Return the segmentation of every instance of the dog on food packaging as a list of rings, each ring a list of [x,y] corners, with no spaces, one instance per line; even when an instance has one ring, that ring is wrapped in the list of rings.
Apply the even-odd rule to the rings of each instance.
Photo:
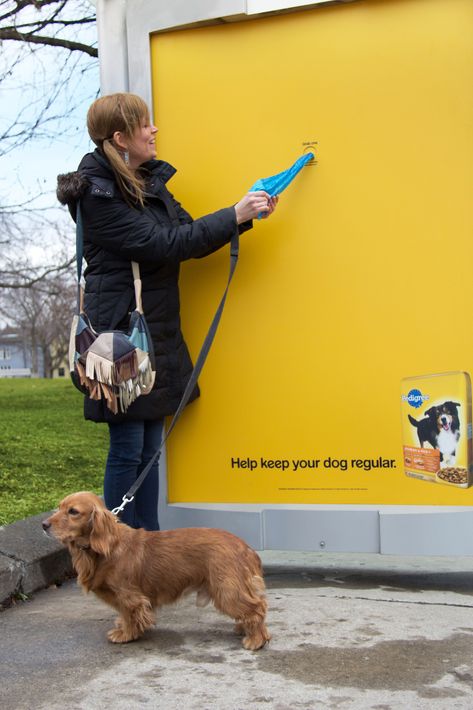
[[[458,402],[447,401],[436,406],[433,406],[426,411],[423,419],[417,420],[410,415],[407,415],[412,426],[416,427],[420,446],[424,447],[425,443],[429,443],[433,448],[440,450],[440,456],[441,468],[448,466],[454,466],[456,462],[456,451],[460,435],[460,422],[457,409],[460,405]]]
[[[114,643],[125,643],[138,638],[155,623],[154,611],[163,605],[177,601],[184,593],[197,592],[197,606],[203,606],[212,601],[216,608],[236,621],[235,631],[243,636],[243,647],[249,650],[259,650],[271,639],[265,621],[267,606],[260,556],[241,539],[226,531],[207,528],[186,528],[155,532],[132,528],[120,522],[105,506],[101,499],[93,493],[82,492],[70,495],[60,502],[58,511],[43,522],[43,529],[69,548],[79,582],[86,592],[91,591],[118,611],[115,627],[108,632],[108,639]]]

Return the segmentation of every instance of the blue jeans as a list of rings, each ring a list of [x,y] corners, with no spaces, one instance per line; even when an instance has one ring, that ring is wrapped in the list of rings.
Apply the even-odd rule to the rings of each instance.
[[[120,505],[123,497],[131,487],[160,445],[163,431],[163,419],[152,421],[129,421],[109,424],[110,446],[104,477],[104,498],[106,506],[110,510]],[[136,493],[133,501],[127,504],[120,514],[120,520],[134,528],[144,528],[148,530],[159,530],[158,517],[159,464],[156,460]]]

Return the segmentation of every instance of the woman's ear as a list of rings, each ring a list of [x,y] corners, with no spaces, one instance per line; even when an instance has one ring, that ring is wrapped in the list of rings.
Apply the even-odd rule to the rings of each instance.
[[[110,556],[112,550],[117,540],[117,519],[112,513],[105,509],[99,508],[93,508],[91,519],[92,529],[90,535],[89,541],[91,549],[98,553],[106,557]]]
[[[120,131],[115,131],[112,137],[115,144],[117,148],[118,149],[122,151],[127,151],[128,149],[128,141],[126,138],[124,133]]]

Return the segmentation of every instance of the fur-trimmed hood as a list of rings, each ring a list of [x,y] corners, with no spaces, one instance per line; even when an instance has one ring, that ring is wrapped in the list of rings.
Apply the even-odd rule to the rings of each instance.
[[[105,181],[108,187],[115,184],[113,172],[111,167],[103,155],[96,149],[93,153],[86,154],[82,159],[76,171],[58,175],[56,195],[59,202],[64,205],[67,205],[74,220],[76,216],[76,207],[77,203],[94,182],[98,181],[102,183]]]
[[[77,202],[88,187],[90,183],[85,175],[78,171],[58,175],[57,180],[57,190],[56,192],[57,198],[61,204],[66,205]]]

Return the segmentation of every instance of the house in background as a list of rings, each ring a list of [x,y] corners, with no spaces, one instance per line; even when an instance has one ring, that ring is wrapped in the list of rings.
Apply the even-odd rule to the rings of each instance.
[[[46,363],[44,367],[45,371],[44,377],[49,376],[54,379],[59,378],[64,378],[66,375],[69,376],[69,371],[68,352],[64,353],[64,344],[61,344],[57,341],[50,346],[49,355],[50,368],[48,376],[47,370]]]
[[[38,345],[33,353],[31,347],[25,340],[19,331],[12,328],[6,328],[0,331],[0,378],[13,377],[44,377],[44,359],[41,349]]]

